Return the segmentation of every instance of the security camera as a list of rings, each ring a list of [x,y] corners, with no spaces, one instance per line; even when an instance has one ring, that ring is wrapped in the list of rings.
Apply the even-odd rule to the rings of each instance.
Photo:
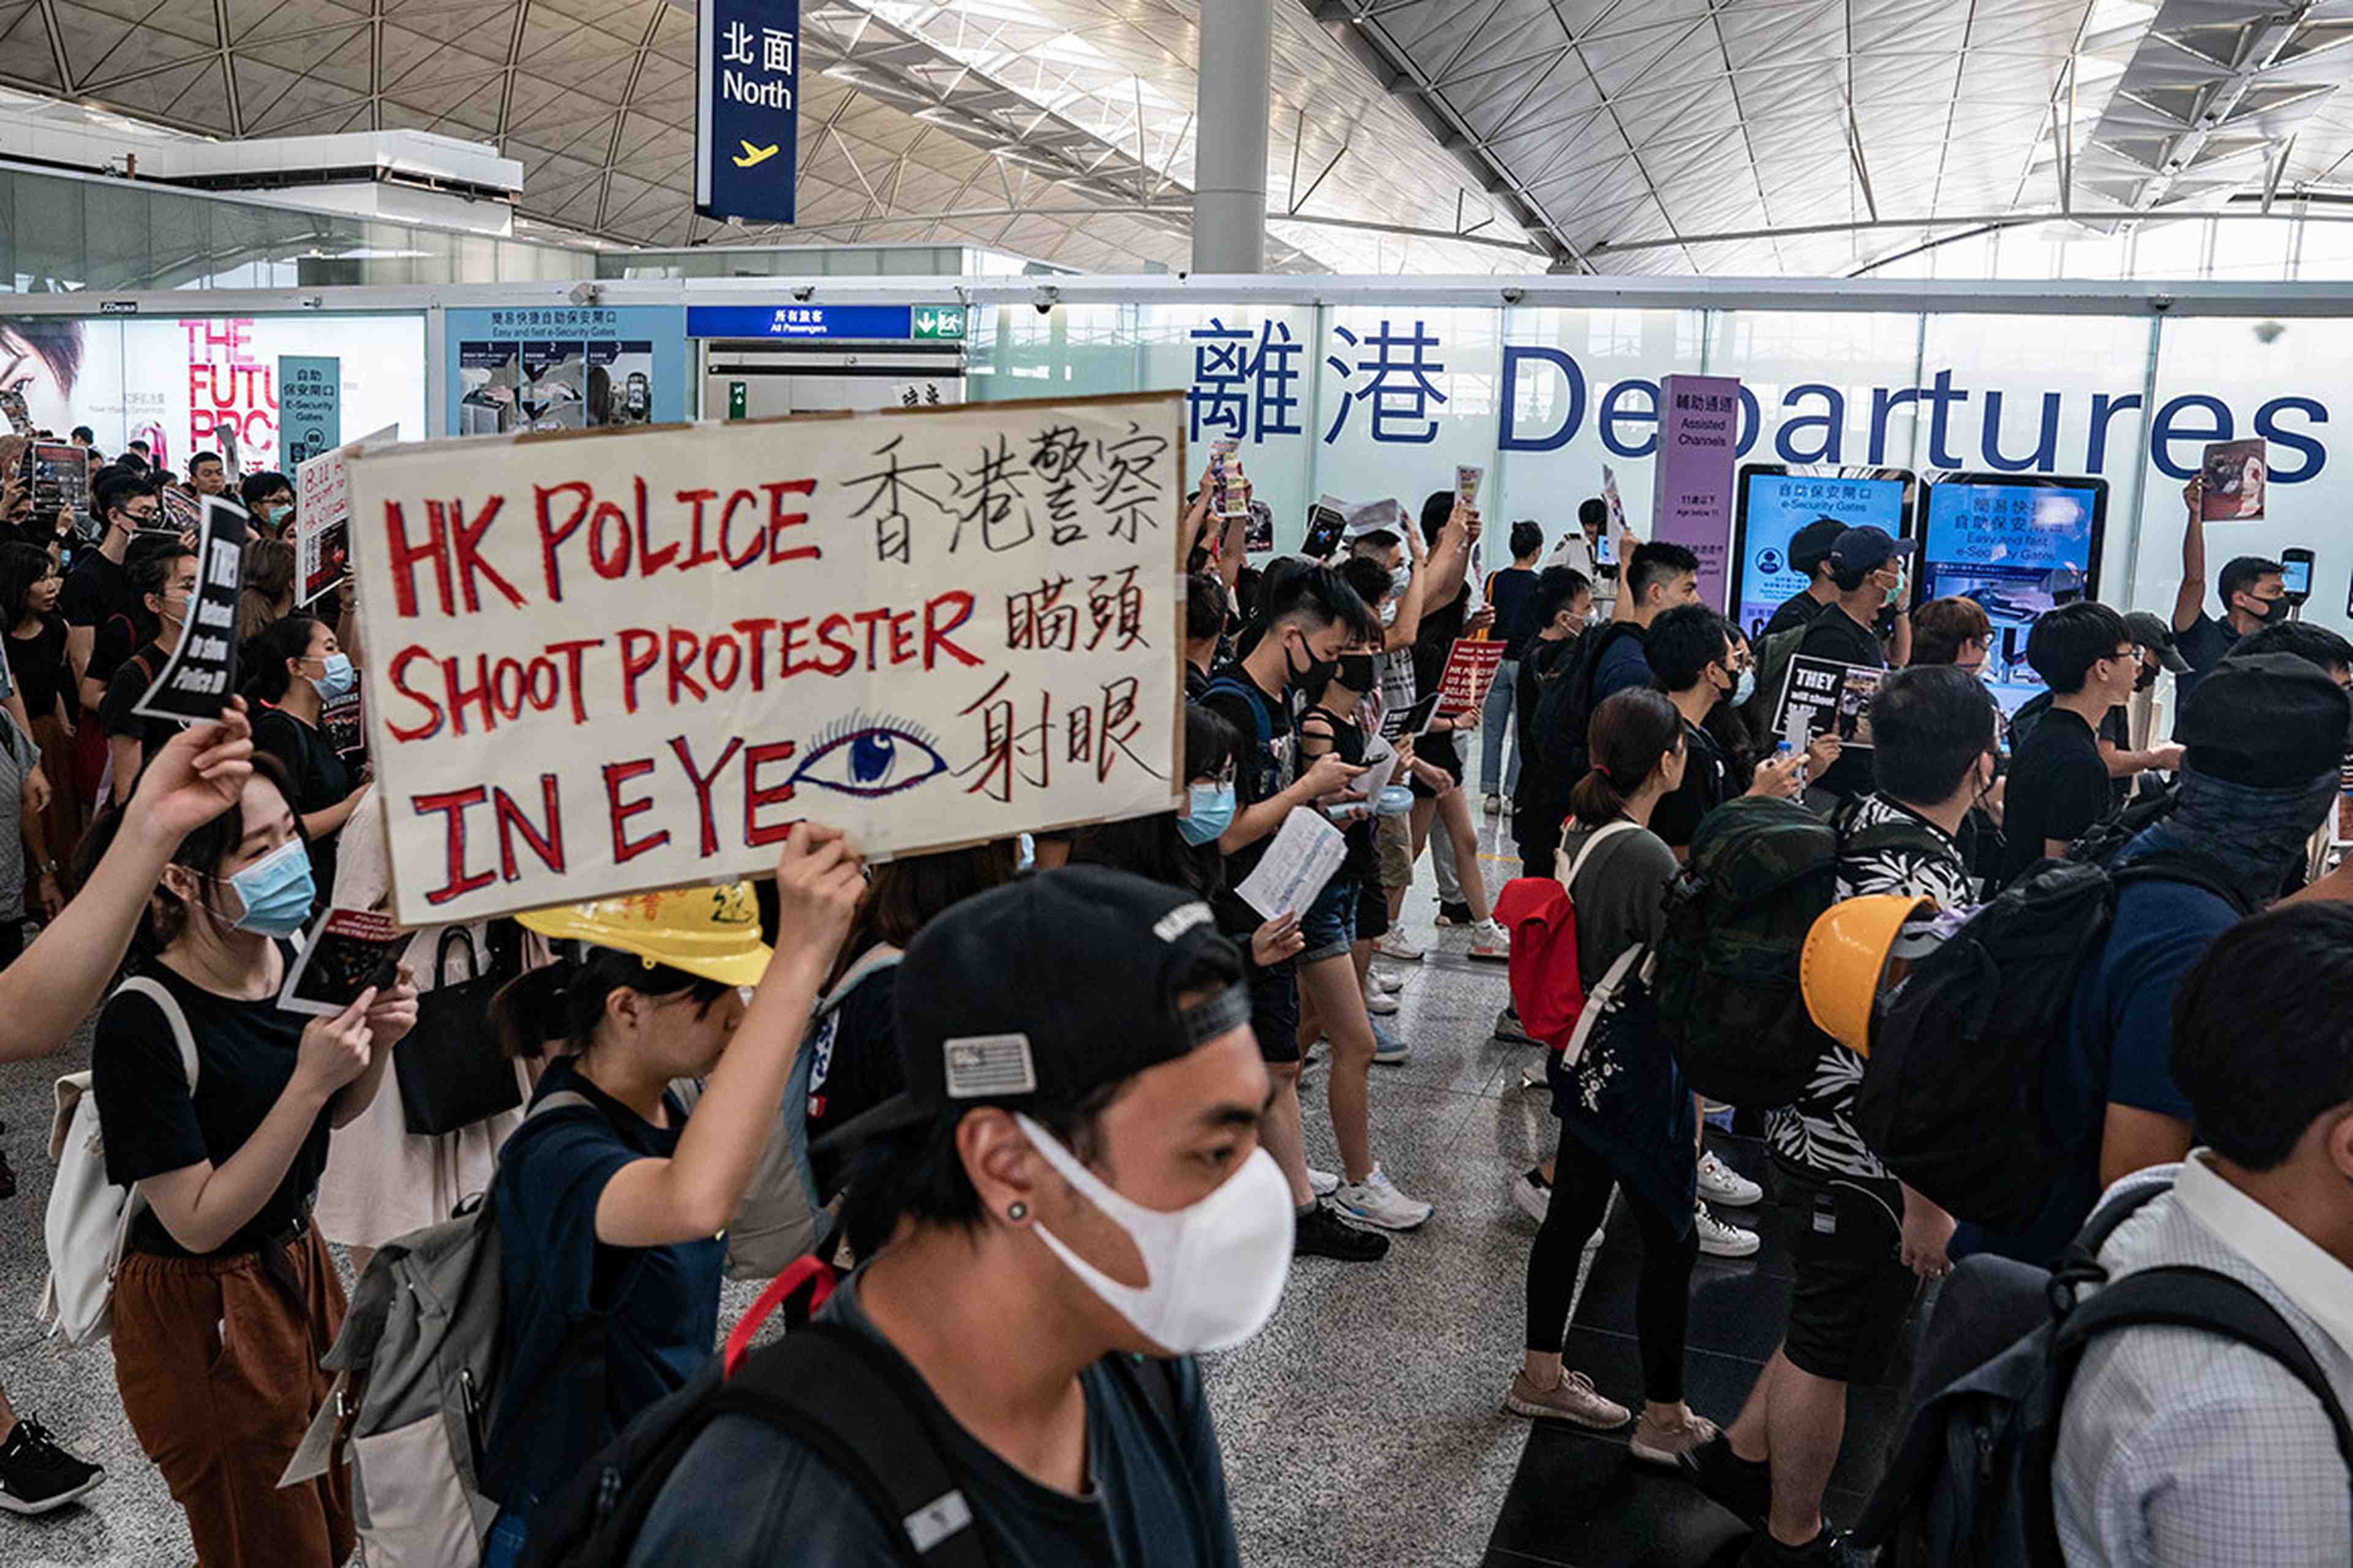
[[[2283,323],[2274,320],[2265,320],[2255,324],[2252,330],[2260,343],[2268,345],[2277,341],[2286,330]]]
[[[598,303],[601,293],[600,286],[594,282],[583,281],[575,284],[570,291],[568,297],[572,304],[577,307],[592,307]]]
[[[2162,313],[2169,310],[2176,302],[2176,297],[2168,295],[2155,295],[2148,300],[2149,308],[2154,311]]]
[[[1042,286],[1033,290],[1032,300],[1034,307],[1040,315],[1049,315],[1060,301],[1059,289],[1050,286]]]
[[[1507,305],[1516,305],[1522,301],[1525,296],[1525,290],[1518,286],[1504,287],[1501,291],[1503,301]]]
[[[816,291],[815,285],[804,285],[791,289],[792,297],[796,301],[806,302],[812,299]]]

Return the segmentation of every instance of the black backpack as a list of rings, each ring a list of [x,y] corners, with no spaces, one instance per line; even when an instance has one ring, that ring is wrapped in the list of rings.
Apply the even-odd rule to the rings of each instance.
[[[2063,1152],[2045,1121],[2044,1091],[2048,1055],[2066,1048],[2079,980],[2104,950],[2121,888],[2144,880],[2179,881],[2203,888],[2246,914],[2247,901],[2219,868],[2192,856],[2161,853],[2140,858],[2113,874],[2093,860],[2044,861],[1979,909],[1911,968],[1874,1005],[1869,1053],[1853,1118],[1865,1142],[1895,1175],[1958,1218],[1997,1230],[2021,1229],[2041,1215]]]
[[[2054,1272],[1988,1255],[1964,1258],[1946,1283],[1924,1340],[1913,1414],[1896,1454],[1852,1535],[1858,1546],[1886,1548],[1882,1568],[2064,1568],[2053,1507],[2052,1472],[2067,1394],[2085,1349],[2101,1334],[2143,1325],[2186,1326],[2250,1345],[2287,1368],[2321,1401],[2335,1429],[2339,1452],[2353,1468],[2353,1431],[2322,1370],[2294,1330],[2261,1295],[2229,1276],[2189,1266],[2137,1270],[2111,1285],[2096,1254],[2120,1223],[2171,1184],[2152,1180],[2129,1185],[2094,1214]],[[1989,1357],[1937,1353],[1991,1341],[2009,1344]],[[2078,1289],[2087,1282],[2103,1287],[2079,1307]]]
[[[1526,752],[1514,811],[1526,810],[1556,822],[1567,819],[1570,792],[1589,770],[1588,729],[1595,703],[1594,686],[1603,654],[1624,636],[1643,637],[1642,628],[1631,622],[1613,621],[1582,634],[1539,685],[1534,736],[1524,742]]]
[[[671,1474],[709,1424],[730,1414],[754,1417],[806,1444],[850,1483],[887,1527],[903,1568],[987,1568],[1003,1559],[966,1502],[936,1400],[895,1352],[853,1328],[808,1319],[831,1289],[837,1274],[815,1258],[803,1258],[779,1274],[729,1336],[726,1350],[685,1388],[643,1411],[534,1519],[520,1568],[622,1568]],[[1172,1436],[1179,1430],[1175,1363],[1114,1353],[1104,1361],[1134,1386]],[[779,1305],[791,1330],[782,1339],[747,1352],[751,1337]],[[733,1499],[712,1499],[713,1507],[732,1507]]]
[[[1926,830],[1902,820],[1852,830],[1853,802],[1828,822],[1795,801],[1743,795],[1709,811],[1694,832],[1688,866],[1669,889],[1651,987],[1660,1024],[1690,1087],[1704,1097],[1764,1110],[1788,1104],[1803,1090],[1829,1041],[1809,1016],[1800,990],[1800,957],[1814,922],[1836,901],[1837,863],[1842,852],[1868,852],[1917,842]]]

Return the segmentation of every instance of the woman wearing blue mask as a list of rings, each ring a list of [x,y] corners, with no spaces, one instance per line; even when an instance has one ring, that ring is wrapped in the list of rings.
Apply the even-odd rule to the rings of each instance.
[[[335,881],[337,846],[341,832],[368,784],[364,776],[355,777],[324,731],[322,711],[355,689],[357,675],[329,625],[310,616],[297,613],[271,623],[247,642],[241,655],[242,668],[249,673],[244,694],[254,709],[255,751],[276,757],[291,782],[290,799],[308,841],[318,896],[322,901]]]
[[[116,1379],[132,1427],[183,1509],[204,1568],[265,1562],[326,1566],[348,1560],[355,1542],[348,1486],[342,1471],[283,1489],[277,1483],[329,1384],[318,1360],[339,1332],[346,1301],[332,1262],[308,1214],[332,1130],[361,1115],[379,1089],[394,1047],[416,1021],[416,994],[405,968],[388,990],[367,989],[339,1016],[310,1018],[275,1005],[312,900],[311,869],[281,769],[259,753],[237,805],[185,836],[163,870],[127,980],[98,1014],[90,1071],[111,1180],[136,1187],[145,1205],[132,1224],[111,1301]],[[81,856],[91,866],[116,834],[120,812],[95,826]]]

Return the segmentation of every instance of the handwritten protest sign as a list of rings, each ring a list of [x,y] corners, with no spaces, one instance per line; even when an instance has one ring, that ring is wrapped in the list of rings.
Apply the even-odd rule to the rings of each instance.
[[[1440,680],[1439,710],[1449,715],[1481,712],[1489,689],[1496,677],[1506,646],[1495,640],[1463,638],[1453,641]]]
[[[397,918],[415,926],[767,870],[791,823],[807,816],[845,829],[868,855],[887,856],[1174,808],[1181,789],[1182,398],[1162,394],[366,448],[348,460],[354,563],[368,639],[367,726],[388,817]]]
[[[242,583],[243,542],[249,531],[244,509],[217,496],[205,498],[196,548],[196,582],[185,605],[178,639],[162,671],[132,709],[136,715],[192,722],[214,718],[236,693],[238,679],[235,616]]]
[[[297,502],[294,531],[297,553],[297,601],[305,606],[335,586],[344,577],[349,566],[348,526],[350,512],[348,462],[350,456],[369,443],[390,442],[396,438],[397,426],[388,426],[302,461],[296,472]]]
[[[1775,714],[1774,731],[1798,748],[1834,729],[1847,748],[1872,746],[1869,709],[1884,670],[1808,656],[1793,656]]]

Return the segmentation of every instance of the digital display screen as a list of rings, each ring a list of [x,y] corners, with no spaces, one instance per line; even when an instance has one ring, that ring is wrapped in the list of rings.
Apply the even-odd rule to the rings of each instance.
[[[1945,596],[1968,597],[1986,612],[1993,631],[1984,677],[2005,714],[2012,713],[2043,687],[2024,656],[2033,622],[2052,607],[2095,595],[2107,495],[2106,481],[2094,479],[2045,479],[1992,474],[1960,474],[1930,480],[1916,604]]]
[[[2299,555],[2290,552],[2282,557],[2284,588],[2287,595],[2300,600],[2309,597],[2312,563],[2310,555]]]
[[[1753,641],[1781,604],[1806,590],[1809,579],[1789,562],[1789,543],[1799,531],[1824,517],[1850,526],[1875,525],[1898,537],[1909,534],[1915,481],[1912,473],[1896,469],[1788,468],[1778,465],[1754,464],[1742,466],[1734,551],[1735,574],[1729,594],[1734,618]]]

